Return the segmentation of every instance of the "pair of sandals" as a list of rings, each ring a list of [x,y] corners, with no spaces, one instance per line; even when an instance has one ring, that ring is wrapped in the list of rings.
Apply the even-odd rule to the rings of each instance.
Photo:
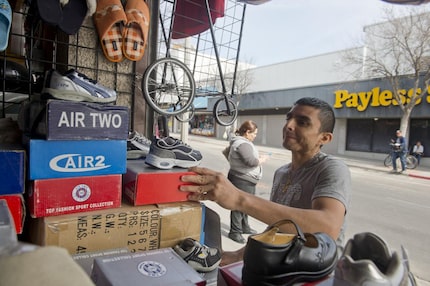
[[[98,32],[103,52],[106,58],[112,62],[120,62],[126,58],[132,61],[139,61],[143,57],[148,39],[150,19],[150,14],[149,9],[144,0],[128,0],[124,9],[120,0],[98,0],[96,11],[93,16],[94,22]]]

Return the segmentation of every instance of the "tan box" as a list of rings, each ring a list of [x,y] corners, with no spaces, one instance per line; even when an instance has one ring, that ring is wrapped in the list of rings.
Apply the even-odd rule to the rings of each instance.
[[[84,253],[109,249],[126,247],[131,252],[145,251],[174,246],[184,239],[190,237],[199,240],[202,235],[202,215],[204,205],[196,202],[179,202],[173,203],[156,205],[134,206],[123,204],[120,208],[40,218],[31,220],[30,242],[40,245],[52,245],[64,247],[72,254]]]

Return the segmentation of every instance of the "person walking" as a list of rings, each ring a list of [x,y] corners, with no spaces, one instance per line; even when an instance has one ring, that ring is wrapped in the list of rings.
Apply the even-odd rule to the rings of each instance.
[[[223,154],[228,158],[230,169],[228,173],[228,178],[234,186],[250,194],[255,194],[256,189],[256,185],[262,176],[262,163],[266,160],[266,156],[260,157],[258,151],[253,143],[257,135],[258,130],[255,122],[248,120],[242,124],[230,141],[229,147],[226,149],[229,151]],[[248,220],[248,215],[240,211],[232,210],[230,214],[230,231],[228,235],[229,238],[239,243],[246,243],[245,239],[242,234],[255,234],[256,232],[250,226]]]
[[[391,139],[393,148],[392,149],[392,162],[393,168],[392,172],[397,174],[397,158],[400,158],[401,165],[401,169],[400,173],[403,173],[406,169],[406,155],[407,151],[406,142],[405,138],[400,130],[396,130],[396,136],[397,136],[396,140],[392,140]]]
[[[417,141],[413,148],[412,155],[417,158],[418,164],[419,166],[420,164],[420,160],[424,153],[424,147],[421,143],[421,141]]]

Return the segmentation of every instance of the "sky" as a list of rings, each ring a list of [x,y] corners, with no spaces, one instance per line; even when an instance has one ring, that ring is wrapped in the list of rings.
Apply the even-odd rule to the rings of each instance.
[[[399,11],[410,9],[409,5],[390,4],[379,0],[272,0],[260,5],[247,5],[244,21],[244,27],[240,52],[240,59],[254,65],[261,66],[304,58],[341,50],[358,46],[364,34],[363,27],[384,21],[383,7],[393,7]],[[419,5],[418,9],[430,8],[429,4]]]

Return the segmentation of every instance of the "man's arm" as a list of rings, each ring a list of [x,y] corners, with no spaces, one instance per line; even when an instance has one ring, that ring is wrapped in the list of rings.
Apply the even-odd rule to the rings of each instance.
[[[195,172],[199,175],[183,175],[182,181],[187,182],[191,182],[197,185],[184,185],[179,187],[181,191],[190,192],[189,199],[197,201],[208,199],[214,201],[224,208],[243,212],[269,225],[283,219],[290,219],[299,224],[303,231],[311,233],[320,232],[324,232],[337,239],[344,221],[345,207],[341,202],[333,198],[325,197],[321,197],[313,200],[312,205],[312,209],[302,209],[290,207],[269,201],[247,193],[240,190],[230,183],[222,173],[216,172],[206,168],[194,167],[189,170]]]

